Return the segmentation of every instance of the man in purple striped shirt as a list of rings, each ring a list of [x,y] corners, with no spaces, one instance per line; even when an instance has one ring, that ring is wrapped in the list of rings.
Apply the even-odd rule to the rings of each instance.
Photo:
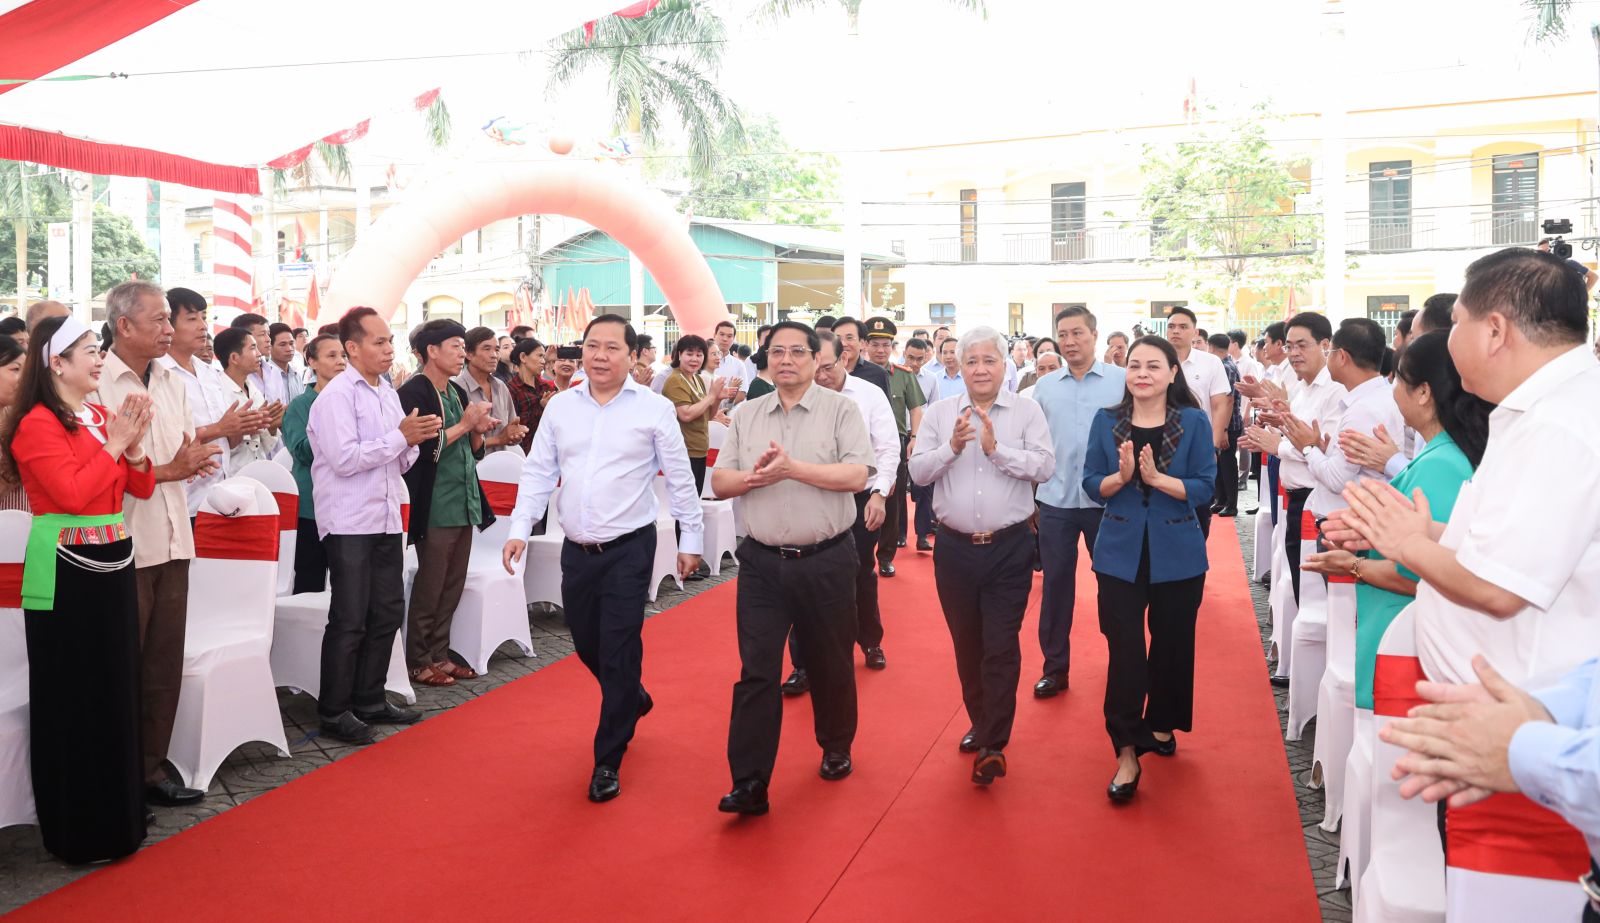
[[[380,376],[394,360],[393,333],[372,307],[356,307],[340,319],[339,334],[349,358],[346,370],[324,387],[308,416],[307,435],[315,456],[312,467],[313,497],[329,566],[331,593],[328,622],[322,645],[319,715],[323,735],[359,745],[373,741],[373,723],[409,724],[419,720],[419,712],[388,703],[383,686],[396,634],[404,621],[402,499],[407,492],[401,475],[418,459],[418,444],[438,435],[442,422],[438,415],[404,414],[395,390]]]

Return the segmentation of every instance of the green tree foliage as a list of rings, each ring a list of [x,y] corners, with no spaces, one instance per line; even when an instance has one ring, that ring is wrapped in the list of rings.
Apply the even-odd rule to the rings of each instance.
[[[1243,287],[1263,292],[1303,285],[1319,274],[1318,216],[1294,213],[1295,196],[1305,191],[1305,183],[1290,172],[1301,164],[1284,162],[1267,141],[1266,128],[1271,121],[1264,106],[1257,105],[1249,116],[1231,121],[1208,121],[1195,138],[1168,145],[1147,145],[1144,149],[1142,207],[1151,224],[1153,258],[1171,260],[1168,283],[1194,291],[1199,302],[1223,309],[1231,323],[1236,296]]]
[[[92,236],[92,286],[95,295],[102,294],[119,283],[137,276],[142,279],[159,280],[160,261],[156,253],[147,246],[141,234],[129,219],[102,206],[96,206]],[[46,221],[31,221],[28,241],[30,290],[36,294],[49,287]],[[0,292],[15,292],[15,269],[12,261],[0,258]],[[13,224],[0,221],[0,257],[13,252],[15,238]],[[64,219],[65,213],[55,213],[50,220]]]
[[[808,225],[830,222],[835,208],[831,202],[836,196],[838,164],[833,156],[797,153],[785,142],[776,120],[768,115],[747,125],[748,143],[740,146],[726,145],[718,158],[716,167],[710,174],[693,178],[686,203],[695,216]]]

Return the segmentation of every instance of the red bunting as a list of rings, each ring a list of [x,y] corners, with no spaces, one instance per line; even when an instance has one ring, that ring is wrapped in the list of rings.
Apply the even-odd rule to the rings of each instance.
[[[642,0],[621,9],[612,15],[622,18],[636,19],[641,18],[650,12],[659,4],[659,0]],[[585,45],[593,41],[595,28],[597,21],[587,21],[583,27],[585,35]]]

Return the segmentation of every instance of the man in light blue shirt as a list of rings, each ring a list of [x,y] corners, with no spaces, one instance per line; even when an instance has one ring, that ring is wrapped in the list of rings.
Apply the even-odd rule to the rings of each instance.
[[[1090,500],[1082,490],[1084,460],[1091,422],[1099,410],[1122,400],[1125,388],[1125,370],[1096,360],[1097,323],[1093,313],[1076,305],[1062,310],[1056,317],[1057,344],[1067,367],[1037,380],[1033,396],[1043,410],[1050,427],[1057,463],[1053,478],[1039,486],[1036,497],[1039,510],[1039,551],[1044,575],[1039,634],[1044,661],[1043,675],[1034,688],[1035,698],[1049,698],[1067,690],[1079,535],[1092,556],[1104,507]]]
[[[939,400],[966,394],[966,386],[961,374],[954,337],[950,337],[939,345],[938,358],[941,368],[936,376],[936,393]],[[929,397],[929,404],[933,402],[934,398]]]
[[[1400,790],[1407,798],[1420,794],[1430,803],[1450,796],[1452,806],[1462,807],[1497,792],[1519,792],[1562,817],[1585,836],[1593,864],[1600,855],[1600,658],[1589,659],[1551,685],[1530,693],[1511,685],[1479,654],[1472,662],[1481,684],[1417,683],[1418,694],[1433,703],[1413,710],[1410,718],[1393,720],[1380,734],[1386,741],[1411,750],[1397,766],[1410,774]],[[1583,920],[1600,920],[1600,868],[1592,868],[1585,883],[1590,902]]]

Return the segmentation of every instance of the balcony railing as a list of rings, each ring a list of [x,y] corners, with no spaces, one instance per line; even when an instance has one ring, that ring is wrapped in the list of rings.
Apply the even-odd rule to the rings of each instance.
[[[1146,228],[1101,227],[1096,228],[1015,233],[1002,235],[1004,261],[1020,263],[1053,263],[1060,262],[1143,259],[1150,255],[1150,231]]]

